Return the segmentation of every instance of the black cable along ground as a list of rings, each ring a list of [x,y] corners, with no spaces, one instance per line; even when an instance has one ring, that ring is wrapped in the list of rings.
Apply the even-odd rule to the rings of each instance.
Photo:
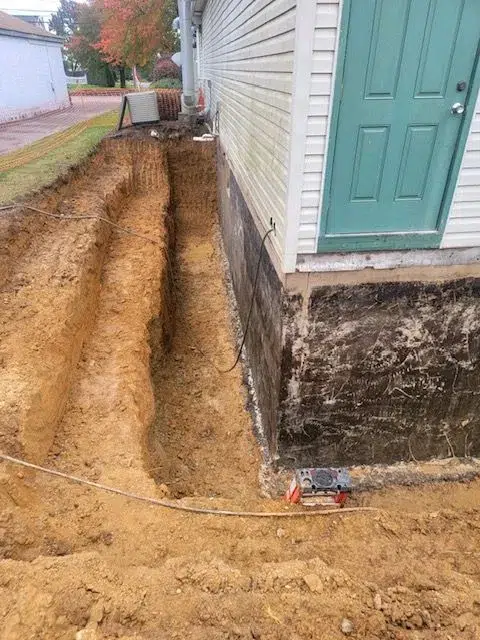
[[[272,226],[263,236],[260,248],[259,253],[254,280],[252,293],[248,312],[242,339],[234,362],[229,368],[225,369],[219,368],[214,361],[197,346],[193,346],[192,348],[199,352],[216,370],[218,373],[225,374],[231,372],[236,367],[240,360],[242,352],[247,336],[253,308],[260,270],[261,262],[266,241],[270,233],[274,232],[275,228]]]
[[[315,516],[342,515],[346,513],[363,512],[377,512],[381,510],[373,507],[349,507],[341,509],[330,509],[306,511],[267,512],[257,511],[241,511],[218,509],[196,506],[191,506],[169,500],[158,499],[133,493],[49,468],[34,464],[27,461],[4,454],[0,451],[0,461],[20,466],[69,481],[78,484],[91,487],[98,490],[122,496],[126,498],[174,510],[203,515],[225,516],[257,518],[300,518],[308,516]],[[243,336],[235,361],[231,367],[225,370],[220,369],[212,362],[213,366],[221,373],[227,373],[233,370],[239,362],[241,354],[247,335],[257,287],[261,262],[266,241],[270,233],[274,232],[274,226],[263,235],[257,263],[251,299]],[[62,216],[24,205],[20,205],[27,209],[54,218],[66,220],[96,219],[111,225],[121,231],[157,244],[162,244],[156,240],[120,226],[105,218],[98,216]],[[0,207],[0,211],[15,210],[17,205]],[[197,349],[205,357],[209,359],[204,353]]]
[[[160,241],[127,228],[121,226],[102,216],[88,215],[80,215],[76,216],[56,214],[28,205],[22,204],[12,204],[0,207],[0,212],[20,212],[24,209],[52,218],[63,220],[98,220],[105,223],[122,232],[130,235],[135,236],[158,245],[163,245]],[[254,280],[252,293],[246,322],[240,346],[239,346],[235,360],[229,368],[225,369],[218,367],[214,361],[197,346],[193,346],[219,373],[223,374],[230,373],[239,363],[248,332],[257,288],[261,262],[267,238],[275,229],[273,225],[264,235],[261,242]]]
[[[26,210],[52,218],[65,221],[70,220],[98,220],[122,232],[123,233],[137,237],[157,245],[162,246],[162,242],[151,237],[141,234],[134,230],[129,229],[118,224],[103,216],[91,215],[66,215],[56,214],[25,204],[13,204],[0,207],[0,212],[25,213],[21,210]]]

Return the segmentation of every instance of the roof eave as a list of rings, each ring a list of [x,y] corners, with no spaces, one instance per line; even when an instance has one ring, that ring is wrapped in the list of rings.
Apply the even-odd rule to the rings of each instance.
[[[43,36],[44,35],[16,31],[8,29],[0,28],[0,35],[10,37],[18,37],[20,38],[36,40],[58,44],[63,44],[63,38],[58,36],[54,36],[47,33]]]

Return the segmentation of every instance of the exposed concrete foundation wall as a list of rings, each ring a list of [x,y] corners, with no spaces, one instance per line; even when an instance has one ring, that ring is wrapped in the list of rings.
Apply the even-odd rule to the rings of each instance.
[[[271,452],[285,466],[373,464],[412,460],[480,455],[480,266],[434,267],[318,274],[300,273],[288,275],[283,284],[265,251],[246,346],[264,426]],[[261,241],[261,236],[223,153],[218,151],[219,198],[222,231],[242,323],[247,316]]]
[[[283,394],[278,437],[278,452],[283,462],[296,464],[374,464],[407,460],[480,455],[480,278],[463,278],[435,282],[408,281],[335,284],[305,288],[303,298],[307,302],[297,315],[290,339],[284,346],[284,354],[292,363],[287,393]]]
[[[265,433],[270,449],[275,450],[275,442],[281,371],[282,317],[281,282],[266,250],[264,251],[260,269],[257,290],[253,306],[246,347],[254,381]],[[217,153],[218,186],[221,229],[229,262],[234,292],[236,297],[242,326],[245,324],[249,309],[258,258],[262,239],[224,154],[219,146]]]

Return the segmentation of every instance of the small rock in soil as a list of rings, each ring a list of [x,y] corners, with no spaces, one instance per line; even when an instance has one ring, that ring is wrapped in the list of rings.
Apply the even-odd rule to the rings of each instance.
[[[163,484],[158,485],[158,492],[160,496],[160,497],[164,498],[165,497],[170,497],[170,490],[166,484],[162,483]]]
[[[352,634],[354,630],[354,626],[351,620],[347,619],[348,618],[343,618],[340,626],[341,630],[344,635],[348,635]]]
[[[383,638],[385,633],[387,630],[387,625],[384,617],[381,612],[376,611],[376,612],[371,614],[367,620],[366,629],[369,633],[377,637]]]
[[[77,632],[75,636],[75,640],[100,640],[100,637],[95,629],[89,629],[85,628]]]
[[[89,624],[92,625],[97,625],[102,621],[104,613],[104,604],[102,600],[98,600],[92,607],[90,611]]]
[[[423,626],[423,619],[421,615],[417,613],[410,618],[410,621],[414,627],[418,628],[422,628]]]

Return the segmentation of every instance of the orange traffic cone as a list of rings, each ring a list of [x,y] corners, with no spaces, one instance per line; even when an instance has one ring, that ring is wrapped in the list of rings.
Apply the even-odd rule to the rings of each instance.
[[[200,86],[198,94],[197,109],[201,112],[205,110],[205,99],[203,90]]]

